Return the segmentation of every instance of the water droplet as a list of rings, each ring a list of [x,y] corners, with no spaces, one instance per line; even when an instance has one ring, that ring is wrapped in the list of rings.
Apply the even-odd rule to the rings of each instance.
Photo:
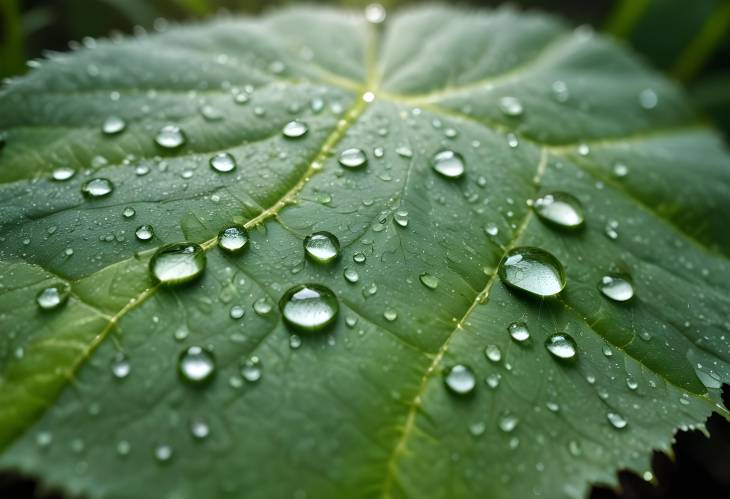
[[[425,272],[419,275],[419,279],[422,284],[426,287],[433,290],[437,288],[439,284],[439,278],[429,273]]]
[[[115,135],[120,133],[125,130],[126,126],[125,121],[121,118],[117,116],[110,116],[103,122],[102,127],[102,132],[106,135]]]
[[[185,381],[194,384],[202,384],[210,381],[213,377],[215,373],[215,360],[212,352],[199,346],[190,346],[180,354],[178,362],[178,372],[181,378]]]
[[[566,333],[555,333],[547,338],[545,342],[545,346],[550,353],[557,358],[567,360],[574,359],[577,354],[577,346],[575,341],[571,336]]]
[[[405,227],[404,228],[408,226],[408,211],[403,209],[402,209],[395,211],[394,218],[395,222],[401,227]]]
[[[617,177],[621,178],[626,176],[628,174],[629,170],[627,166],[625,164],[621,163],[616,163],[613,168],[613,174]]]
[[[485,227],[484,229],[486,234],[492,237],[497,235],[499,231],[498,227],[496,224],[492,223],[488,223]]]
[[[330,263],[338,258],[340,250],[340,244],[337,238],[332,233],[325,231],[318,231],[306,237],[303,242],[306,256],[313,261],[322,264]]]
[[[524,112],[523,106],[519,99],[509,96],[504,96],[499,101],[499,105],[500,109],[505,115],[510,116],[519,116]]]
[[[135,235],[138,240],[143,241],[148,241],[154,237],[154,230],[152,226],[148,224],[145,224],[138,227],[135,231]]]
[[[98,198],[106,196],[112,193],[114,187],[111,181],[105,178],[95,178],[86,182],[81,185],[81,193],[88,198]]]
[[[149,269],[153,277],[162,284],[169,285],[176,285],[189,281],[202,273],[206,265],[206,258],[204,250],[197,244],[186,242],[165,245],[159,248],[152,257],[149,263]]]
[[[434,155],[432,159],[432,169],[444,177],[452,179],[460,178],[464,174],[465,168],[465,163],[463,157],[457,152],[450,150],[442,150]]]
[[[642,90],[639,94],[639,102],[642,108],[649,110],[653,109],[657,106],[658,102],[658,96],[654,90],[649,88]]]
[[[235,159],[230,153],[224,152],[223,153],[219,153],[211,157],[209,161],[210,167],[214,170],[221,173],[227,173],[232,171],[236,168],[237,164]]]
[[[222,120],[224,117],[223,113],[218,109],[208,104],[205,104],[200,107],[200,112],[204,119],[211,122],[218,121]]]
[[[308,131],[308,127],[306,123],[299,121],[296,120],[288,122],[282,129],[282,134],[287,138],[291,138],[291,139],[303,137]]]
[[[128,359],[122,352],[116,354],[113,360],[111,367],[112,373],[115,378],[120,379],[124,379],[130,374],[131,370],[131,365]]]
[[[250,383],[256,382],[260,380],[262,376],[262,364],[260,358],[257,356],[252,356],[243,363],[241,370],[241,374],[244,379]]]
[[[506,433],[510,433],[516,428],[519,423],[519,419],[515,416],[510,414],[504,414],[500,419],[498,423],[500,430]]]
[[[339,305],[335,294],[327,287],[317,284],[308,283],[295,286],[288,290],[282,297],[279,303],[279,307],[286,323],[295,329],[307,332],[315,332],[324,329],[334,321],[338,313]]]
[[[36,304],[43,310],[52,310],[60,307],[67,302],[70,294],[70,286],[65,283],[57,283],[42,289],[36,296]]]
[[[49,447],[52,442],[53,438],[51,433],[46,431],[41,431],[43,432],[38,433],[36,437],[36,444],[40,447],[45,448]]]
[[[356,263],[361,264],[366,262],[366,255],[361,252],[357,252],[353,254],[353,261]]]
[[[508,331],[512,339],[518,342],[523,342],[527,341],[530,337],[530,333],[527,324],[521,321],[511,323],[508,327]]]
[[[486,430],[486,425],[483,421],[480,421],[472,423],[469,426],[469,431],[472,436],[477,437],[483,435]]]
[[[561,102],[561,103],[566,102],[569,98],[570,94],[567,85],[563,80],[557,80],[553,82],[551,87],[556,101]]]
[[[494,389],[498,388],[501,379],[501,375],[497,373],[493,373],[486,377],[485,380],[486,384],[491,388]]]
[[[613,356],[613,352],[609,346],[603,346],[602,351],[605,357],[611,357]]]
[[[499,362],[502,358],[502,354],[500,348],[494,344],[490,344],[485,347],[484,353],[486,358],[492,362]]]
[[[69,167],[63,166],[55,168],[52,172],[52,179],[56,181],[65,181],[70,179],[76,174],[76,170]]]
[[[174,149],[183,145],[186,141],[186,137],[183,131],[177,125],[164,125],[155,137],[155,142],[160,146],[166,149]]]
[[[611,299],[612,300],[622,302],[630,300],[634,295],[634,289],[630,278],[627,274],[614,273],[602,277],[599,283],[599,289],[603,295]]]
[[[407,159],[412,157],[413,156],[413,152],[410,147],[406,146],[398,146],[395,151],[397,155],[398,155],[403,158]]]
[[[206,420],[200,417],[197,417],[191,420],[190,426],[190,430],[191,434],[195,439],[202,440],[208,437],[210,430],[209,426]]]
[[[157,461],[162,463],[170,461],[173,455],[173,449],[168,445],[160,445],[155,448],[154,454]]]
[[[383,315],[386,320],[390,322],[392,322],[396,320],[398,316],[396,311],[393,309],[389,308],[384,311]]]
[[[535,200],[532,206],[538,216],[543,220],[547,222],[560,227],[573,229],[582,226],[584,222],[584,217],[582,205],[579,200],[572,195],[564,192],[555,192],[546,194]]]
[[[560,409],[560,405],[554,402],[548,402],[547,401],[546,406],[551,412],[558,412]]]
[[[609,220],[606,225],[604,232],[607,237],[612,240],[616,240],[618,238],[618,234],[617,230],[619,225],[618,221],[614,220]]]
[[[449,391],[457,395],[466,395],[472,393],[476,385],[476,378],[472,369],[468,366],[461,364],[457,364],[448,369],[445,373],[444,378],[444,382]]]
[[[351,283],[355,283],[359,281],[359,275],[357,271],[353,269],[349,268],[346,267],[343,273],[344,277],[347,281]]]
[[[617,429],[622,429],[626,427],[628,423],[626,419],[621,415],[617,413],[613,412],[607,412],[607,418],[612,426]]]
[[[366,154],[363,150],[356,148],[350,148],[341,152],[339,156],[338,161],[342,166],[347,168],[352,169],[363,167],[367,162],[367,158]]]
[[[245,310],[242,306],[238,305],[236,305],[230,308],[229,315],[230,317],[235,320],[241,319],[245,314]]]
[[[627,377],[626,380],[627,387],[632,391],[637,389],[638,388],[638,384],[636,380],[630,377]]]
[[[126,456],[130,453],[131,449],[131,446],[129,442],[125,440],[121,440],[117,443],[116,450],[118,455],[122,457]]]
[[[271,311],[273,307],[271,303],[267,297],[262,297],[255,301],[253,305],[254,310],[258,315],[263,316],[268,315]]]
[[[302,341],[301,337],[295,334],[291,334],[289,340],[289,344],[290,348],[295,350],[301,347],[302,343]]]
[[[245,248],[249,241],[249,237],[247,229],[241,225],[234,224],[226,227],[221,230],[218,235],[218,246],[223,250],[230,253],[235,253],[239,252]]]
[[[507,252],[499,267],[499,277],[503,282],[512,287],[540,296],[552,296],[562,291],[566,284],[564,269],[559,260],[547,251],[533,247],[518,247]]]
[[[382,4],[377,3],[373,3],[368,5],[365,9],[365,18],[367,22],[374,24],[379,24],[385,21],[386,17],[386,11]]]

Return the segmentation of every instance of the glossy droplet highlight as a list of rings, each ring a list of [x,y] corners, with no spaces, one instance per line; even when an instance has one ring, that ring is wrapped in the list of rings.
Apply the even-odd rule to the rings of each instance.
[[[148,224],[145,224],[138,227],[135,231],[135,237],[140,241],[148,241],[154,237],[154,230],[152,226]]]
[[[614,428],[618,429],[622,429],[626,427],[628,423],[626,419],[621,415],[615,412],[607,412],[607,418],[610,423]]]
[[[484,352],[485,356],[489,361],[494,362],[499,362],[502,358],[502,354],[500,349],[497,345],[493,344],[488,344],[485,348]]]
[[[111,370],[114,377],[118,379],[123,379],[130,375],[131,369],[131,365],[128,359],[124,354],[120,352],[115,356],[111,366]]]
[[[425,272],[419,275],[419,279],[422,284],[429,289],[436,289],[439,284],[439,278],[429,273]]]
[[[151,259],[149,265],[150,274],[159,282],[166,285],[175,285],[190,281],[201,274],[205,268],[206,262],[206,256],[204,251],[198,244],[186,242],[170,244],[160,247],[155,253]]]
[[[39,308],[43,310],[51,310],[59,308],[67,302],[70,294],[70,286],[65,283],[57,283],[42,289],[36,296],[36,302]]]
[[[340,243],[336,236],[329,232],[325,231],[319,231],[310,235],[305,238],[303,243],[306,256],[311,260],[318,263],[323,264],[331,263],[338,258],[340,251]]]
[[[219,153],[211,157],[209,161],[210,167],[214,170],[221,173],[227,173],[233,171],[237,166],[235,158],[229,153],[223,152],[225,153]]]
[[[434,171],[445,178],[454,179],[460,178],[464,174],[465,168],[465,163],[463,157],[458,153],[449,149],[440,151],[433,156],[432,161],[432,167]]]
[[[113,184],[109,179],[103,178],[95,178],[86,182],[81,185],[81,191],[84,196],[88,198],[98,198],[106,196],[112,193],[114,188]]]
[[[444,375],[444,381],[445,385],[450,392],[459,395],[468,395],[475,389],[476,383],[476,378],[472,369],[468,366],[462,364],[458,364],[449,368]]]
[[[247,229],[241,225],[233,224],[221,230],[218,235],[218,246],[223,250],[230,253],[235,253],[239,252],[245,248],[249,241],[249,237]]]
[[[282,130],[282,134],[287,138],[293,139],[303,137],[308,131],[308,127],[306,123],[299,121],[295,120],[289,122],[284,126]]]
[[[257,356],[252,356],[244,362],[241,368],[241,375],[244,379],[250,383],[254,383],[258,381],[262,378],[263,371],[262,370],[262,364],[260,358]]]
[[[192,384],[203,384],[210,381],[213,377],[215,373],[215,360],[213,354],[208,350],[199,346],[192,346],[181,352],[178,362],[178,372],[181,378],[185,381]]]
[[[499,271],[499,277],[506,284],[514,288],[519,289],[538,296],[553,296],[564,289],[566,282],[563,266],[558,259],[548,252],[542,249],[534,247],[520,247],[510,250],[500,264]]]
[[[603,276],[599,283],[599,289],[603,295],[614,301],[622,302],[630,300],[634,295],[633,285],[629,276],[625,274],[615,273]]]
[[[53,170],[51,178],[56,181],[65,181],[70,179],[76,174],[76,170],[72,168],[63,166],[65,167],[58,167]]]
[[[367,162],[367,158],[366,154],[363,150],[356,148],[350,148],[341,152],[339,156],[338,161],[343,167],[351,169],[359,168],[364,166]]]
[[[117,116],[111,116],[106,119],[102,125],[102,132],[106,135],[115,135],[120,133],[125,130],[126,126],[125,121],[121,118]]]
[[[308,283],[295,286],[287,291],[282,297],[279,303],[279,307],[286,323],[295,329],[306,332],[315,332],[323,329],[334,322],[339,310],[339,305],[335,294],[328,288],[318,284]]]
[[[530,337],[530,333],[527,324],[521,321],[511,323],[507,328],[511,338],[516,341],[521,343],[527,341]]]
[[[557,333],[548,337],[545,342],[546,349],[555,357],[560,359],[567,360],[574,359],[577,354],[577,346],[575,341],[571,336],[566,333]]]
[[[182,146],[186,141],[186,137],[182,129],[175,125],[164,125],[159,131],[155,138],[155,142],[161,147],[168,149],[175,149]]]
[[[553,192],[542,196],[534,201],[533,208],[538,216],[544,221],[557,226],[570,229],[580,228],[584,222],[584,218],[583,207],[579,200],[572,195],[564,192]]]

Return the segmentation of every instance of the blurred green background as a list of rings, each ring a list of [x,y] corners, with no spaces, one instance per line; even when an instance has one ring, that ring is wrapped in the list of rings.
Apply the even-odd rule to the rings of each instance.
[[[509,3],[523,8],[538,9],[563,15],[577,24],[587,23],[624,41],[645,57],[649,62],[685,84],[698,106],[730,137],[730,0],[555,0],[517,0]],[[152,30],[158,20],[180,21],[201,19],[223,11],[234,13],[256,13],[279,6],[298,2],[287,0],[256,1],[252,0],[0,0],[0,77],[16,76],[27,70],[27,60],[40,57],[48,50],[62,51],[68,49],[69,44],[87,37],[103,37],[115,33],[129,34],[141,29]],[[338,4],[351,8],[363,8],[369,1],[347,0],[321,0],[306,3]],[[418,3],[411,0],[380,0],[391,11],[403,5]],[[504,2],[467,0],[457,3],[480,6],[493,6]]]

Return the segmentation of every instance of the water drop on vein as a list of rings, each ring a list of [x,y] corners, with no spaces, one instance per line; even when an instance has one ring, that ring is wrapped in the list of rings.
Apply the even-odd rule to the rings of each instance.
[[[566,333],[555,333],[547,338],[545,342],[545,346],[549,353],[558,359],[567,360],[574,359],[577,355],[577,345],[574,339]]]
[[[282,133],[286,138],[293,139],[302,137],[308,133],[308,127],[306,123],[296,120],[287,123],[282,129]]]
[[[462,364],[458,364],[447,369],[444,375],[444,381],[445,385],[450,392],[457,395],[467,395],[471,393],[476,386],[476,378],[472,369],[468,366]]]
[[[70,286],[66,283],[57,283],[42,289],[36,296],[36,302],[40,309],[45,310],[53,310],[60,307],[66,303],[70,295]]]
[[[434,155],[431,162],[433,170],[445,178],[454,179],[460,178],[464,174],[465,168],[465,163],[463,157],[457,152],[450,150],[442,150]]]
[[[527,341],[530,337],[530,333],[527,324],[524,322],[520,321],[511,323],[507,328],[511,338],[517,342],[521,343]]]
[[[498,388],[501,379],[501,375],[498,373],[493,373],[486,377],[485,380],[486,384],[492,389],[494,389]]]
[[[519,247],[508,251],[500,264],[498,273],[501,280],[506,284],[514,288],[519,289],[538,296],[554,296],[563,290],[566,284],[565,272],[561,263],[556,257],[543,249],[532,247]]]
[[[634,289],[630,278],[628,275],[619,273],[604,275],[599,283],[599,289],[603,295],[614,301],[622,302],[630,300],[634,295]]]
[[[334,322],[339,310],[339,305],[335,294],[328,288],[318,284],[309,283],[297,285],[291,288],[283,295],[279,303],[279,307],[285,322],[294,329],[304,332],[314,332],[321,331]]]
[[[367,158],[366,154],[362,149],[354,148],[349,148],[341,152],[338,158],[340,165],[349,169],[356,169],[365,166],[367,162]]]
[[[575,229],[581,227],[584,221],[583,207],[579,200],[572,195],[564,192],[553,192],[542,196],[535,200],[532,206],[536,214],[544,221],[559,227],[570,229]]]
[[[237,164],[235,158],[231,154],[226,152],[222,152],[215,155],[210,158],[209,163],[211,168],[216,171],[220,173],[228,173],[232,171],[236,168]]]
[[[165,285],[175,285],[187,282],[193,279],[201,274],[205,268],[206,264],[206,258],[204,250],[197,244],[186,242],[165,245],[159,248],[152,257],[149,263],[149,270],[154,279]]]
[[[331,263],[339,257],[340,251],[340,243],[336,236],[329,232],[325,231],[318,231],[306,237],[303,242],[305,253],[308,258],[316,263],[325,264]]]
[[[96,198],[100,198],[111,194],[114,188],[113,184],[109,179],[103,178],[95,178],[86,182],[81,185],[81,193],[86,197],[91,199]]]
[[[178,362],[178,372],[181,378],[185,381],[192,384],[198,385],[206,383],[213,379],[216,369],[214,355],[208,350],[199,346],[192,346],[181,352]]]
[[[154,235],[154,230],[152,226],[148,224],[145,224],[140,226],[135,230],[135,234],[136,238],[140,241],[147,241],[151,240]]]
[[[221,230],[218,235],[218,246],[223,250],[229,253],[237,253],[247,247],[249,240],[248,230],[243,225],[234,224],[226,227]]]
[[[103,122],[102,127],[102,132],[106,135],[115,135],[120,133],[125,130],[126,126],[125,121],[121,118],[117,116],[110,116]]]
[[[180,147],[186,143],[186,136],[182,129],[175,125],[164,125],[159,131],[155,138],[155,142],[161,147],[168,149],[175,149]]]

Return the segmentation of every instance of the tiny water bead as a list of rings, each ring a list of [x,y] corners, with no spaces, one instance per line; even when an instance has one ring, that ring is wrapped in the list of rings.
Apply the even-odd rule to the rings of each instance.
[[[293,139],[302,137],[308,133],[308,127],[306,123],[299,121],[295,120],[289,122],[284,126],[282,130],[282,134],[287,138]]]
[[[607,412],[607,418],[609,422],[613,427],[617,429],[621,429],[625,428],[628,424],[627,420],[621,415],[615,412]]]
[[[156,447],[154,452],[156,460],[161,463],[167,462],[171,460],[173,455],[173,449],[168,445],[160,445]]]
[[[519,116],[523,113],[524,109],[522,104],[520,100],[515,97],[506,96],[499,99],[499,105],[500,109],[506,116],[510,116],[514,117]]]
[[[175,149],[185,144],[186,140],[185,133],[177,125],[164,125],[159,131],[155,138],[155,142],[161,147],[168,149]]]
[[[354,148],[348,148],[341,152],[338,158],[340,165],[349,169],[354,169],[362,167],[367,163],[367,158],[366,154],[362,149]]]
[[[136,214],[136,210],[132,207],[125,207],[122,212],[123,217],[128,219],[134,217]]]
[[[545,342],[545,347],[554,357],[565,360],[570,360],[575,358],[577,354],[577,345],[574,339],[566,333],[555,333],[547,338]]]
[[[533,208],[538,216],[544,221],[563,228],[574,229],[581,227],[584,222],[584,216],[582,204],[577,198],[570,194],[563,192],[552,192],[544,195],[534,201]]]
[[[140,226],[135,230],[135,234],[136,238],[140,241],[147,241],[151,240],[154,236],[154,230],[153,225],[145,224]]]
[[[204,251],[198,244],[186,242],[165,245],[159,248],[152,257],[149,263],[149,269],[153,277],[159,282],[166,285],[175,285],[190,281],[201,274],[205,268],[206,264],[206,256]]]
[[[206,420],[200,417],[197,417],[190,421],[190,430],[191,434],[195,439],[202,440],[208,437],[210,433],[210,429],[209,425]]]
[[[236,168],[237,164],[235,159],[230,153],[224,152],[223,153],[219,153],[211,157],[209,161],[210,167],[214,170],[221,173],[227,173],[232,171]]]
[[[527,341],[530,337],[530,333],[527,324],[524,322],[520,321],[518,322],[514,322],[509,325],[507,329],[512,339],[518,342],[523,342]]]
[[[250,383],[254,383],[260,380],[262,376],[262,364],[260,358],[257,356],[252,356],[244,362],[241,368],[241,375],[244,379]]]
[[[241,319],[245,314],[245,310],[242,306],[238,305],[236,305],[230,308],[229,315],[230,317],[235,320]]]
[[[343,275],[346,280],[351,283],[355,283],[359,281],[359,275],[357,271],[353,269],[346,267],[343,272]]]
[[[45,310],[51,310],[59,308],[67,302],[70,294],[70,286],[65,283],[56,283],[41,290],[36,296],[36,302],[40,309]]]
[[[339,310],[339,305],[335,294],[328,288],[318,284],[309,283],[297,285],[291,288],[283,295],[279,303],[279,307],[286,323],[295,329],[305,332],[314,332],[322,330],[334,322]]]
[[[114,188],[113,184],[109,179],[103,178],[95,178],[81,184],[81,193],[88,198],[98,198],[106,196],[112,193]]]
[[[468,366],[462,364],[458,364],[447,369],[444,375],[444,383],[448,390],[457,395],[467,395],[473,392],[476,386],[476,378],[472,369]]]
[[[464,174],[465,168],[465,162],[462,156],[457,152],[447,149],[438,152],[433,156],[431,164],[434,171],[445,178],[454,179],[460,178]]]
[[[253,305],[254,312],[260,316],[265,316],[269,314],[273,308],[271,303],[267,297],[262,297],[255,301]]]
[[[332,262],[337,259],[340,253],[340,243],[336,236],[329,232],[325,231],[318,231],[304,238],[303,244],[306,256],[312,261],[323,264],[327,264]]]
[[[124,354],[120,352],[114,358],[111,366],[111,370],[114,377],[118,379],[123,379],[130,375],[131,369],[131,365],[128,359]]]
[[[125,130],[126,126],[125,121],[121,118],[117,116],[110,116],[103,122],[102,127],[102,132],[106,135],[115,135],[120,133]]]
[[[552,296],[561,292],[567,283],[563,267],[559,260],[550,253],[542,249],[534,247],[519,247],[508,251],[500,264],[498,273],[501,280],[506,284],[514,288],[519,289],[538,296]]]
[[[224,228],[218,233],[218,246],[223,250],[230,253],[237,253],[247,247],[249,240],[248,230],[242,225],[235,224]]]
[[[603,276],[599,283],[599,289],[603,295],[614,301],[622,302],[630,300],[634,295],[633,285],[629,276],[625,274],[618,273],[614,273]]]
[[[208,382],[213,378],[216,369],[214,355],[208,350],[199,346],[191,346],[180,354],[178,362],[178,372],[181,378],[185,381],[192,384],[202,384]]]
[[[502,354],[501,350],[497,345],[493,344],[488,344],[485,348],[484,352],[485,356],[489,361],[494,362],[499,362],[502,358]]]
[[[72,168],[64,166],[62,166],[54,169],[52,172],[51,178],[56,181],[65,181],[70,179],[76,174],[76,170]]]
[[[419,279],[422,284],[429,289],[436,289],[439,284],[439,278],[429,273],[425,272],[419,275]]]

